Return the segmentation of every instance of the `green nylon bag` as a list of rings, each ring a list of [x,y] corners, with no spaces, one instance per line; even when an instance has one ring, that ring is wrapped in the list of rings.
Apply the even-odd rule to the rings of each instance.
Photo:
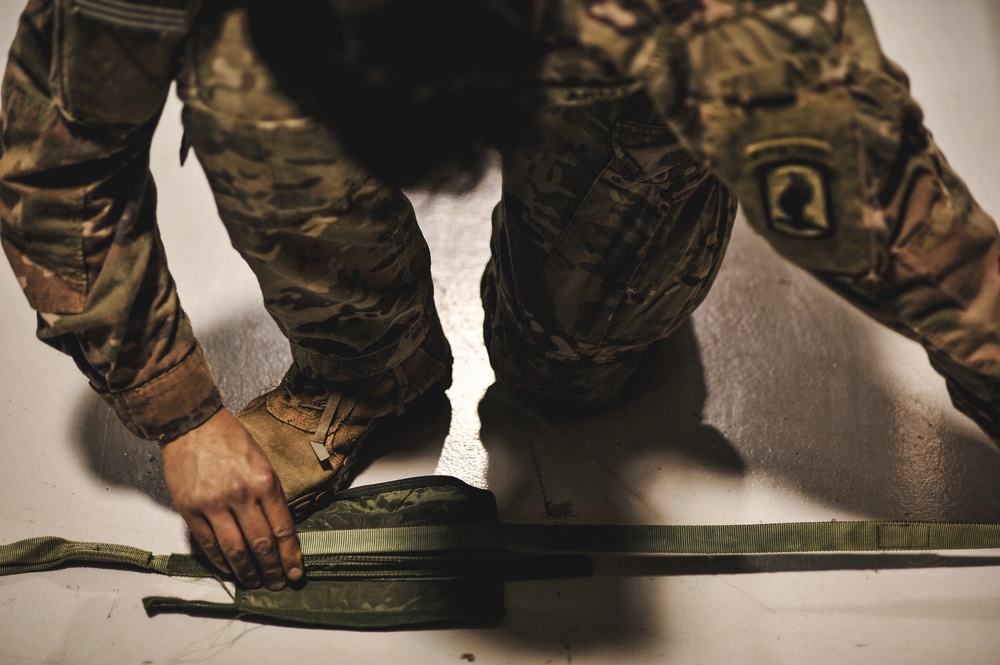
[[[456,570],[446,554],[412,554],[408,555],[352,554],[307,555],[305,559],[307,582],[273,592],[265,588],[247,589],[237,585],[232,604],[215,604],[156,597],[143,599],[148,615],[171,611],[177,612],[217,614],[247,619],[268,619],[283,622],[346,628],[387,628],[434,624],[497,621],[504,613],[502,580],[475,574],[475,569]],[[297,526],[300,535],[329,530],[408,526],[428,524],[496,523],[498,519],[495,497],[490,493],[448,477],[426,477],[360,487],[340,492],[330,504],[308,517]]]
[[[386,629],[425,626],[483,625],[497,622],[504,615],[504,581],[586,576],[591,573],[590,553],[697,555],[881,552],[1000,549],[1000,524],[859,521],[762,524],[674,525],[511,524],[499,522],[495,495],[448,476],[426,476],[346,489],[297,526],[307,578],[280,591],[242,588],[232,577],[231,603],[221,603],[164,597],[143,598],[147,614],[178,612],[264,622],[352,629]],[[0,546],[0,576],[51,569],[67,564],[116,565],[185,577],[224,578],[201,554],[156,555],[130,546],[42,537]]]
[[[404,628],[425,625],[489,624],[498,621],[504,614],[504,580],[589,574],[589,560],[580,556],[520,555],[483,546],[482,551],[474,549],[451,552],[402,552],[312,553],[303,548],[307,581],[276,592],[263,588],[247,589],[237,585],[232,604],[216,604],[161,597],[144,598],[147,615],[171,611],[354,629]],[[495,495],[448,476],[426,476],[357,487],[339,492],[331,502],[298,524],[299,539],[309,544],[311,537],[337,531],[454,525],[486,525],[499,523]]]

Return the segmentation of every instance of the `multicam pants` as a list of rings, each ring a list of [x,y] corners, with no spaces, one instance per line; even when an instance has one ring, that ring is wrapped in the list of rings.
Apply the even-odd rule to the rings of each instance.
[[[717,2],[718,17],[676,12],[690,70],[686,98],[667,106],[654,75],[646,91],[601,95],[550,108],[546,138],[530,151],[503,156],[503,197],[493,213],[492,256],[482,280],[487,348],[498,379],[533,392],[598,402],[618,399],[647,353],[693,311],[708,291],[725,251],[738,197],[752,225],[784,255],[884,322],[925,345],[960,407],[991,430],[1000,398],[1000,282],[996,226],[978,207],[930,139],[903,73],[881,54],[864,5],[857,2],[783,2],[764,10]],[[375,372],[405,357],[423,336],[432,300],[428,254],[405,196],[364,178],[340,153],[334,139],[294,113],[265,79],[249,77],[238,15],[231,15],[206,45],[195,40],[195,85],[184,88],[186,128],[210,179],[233,239],[258,273],[269,309],[292,340],[297,362],[330,379]]]
[[[482,279],[486,341],[498,379],[533,392],[591,401],[617,400],[646,355],[700,304],[719,268],[739,199],[751,225],[785,256],[894,329],[922,343],[947,381],[956,404],[995,437],[1000,435],[1000,236],[934,145],[901,72],[882,55],[862,0],[667,0],[623,3],[618,0],[536,0],[557,13],[577,51],[556,59],[576,81],[610,70],[628,85],[565,90],[555,72],[548,133],[539,146],[503,158],[503,196],[493,215],[492,256]],[[4,146],[0,174],[4,249],[40,319],[39,335],[72,356],[133,430],[150,438],[170,438],[200,423],[220,403],[202,364],[189,362],[198,352],[163,261],[153,222],[153,187],[144,163],[156,114],[178,66],[186,137],[204,167],[232,241],[258,276],[268,309],[290,341],[295,362],[308,374],[337,381],[378,374],[409,356],[436,323],[428,252],[405,194],[374,182],[345,156],[334,137],[296,111],[252,53],[239,9],[204,15],[187,35],[179,10],[154,10],[150,35],[114,31],[115,15],[77,15],[73,0],[31,0],[4,87]],[[174,45],[151,38],[176,34]]]
[[[735,213],[735,198],[681,146],[641,93],[620,99],[552,109],[546,141],[530,153],[505,156],[503,198],[494,213],[493,255],[483,279],[488,347],[500,379],[533,391],[599,402],[618,397],[645,352],[673,331],[705,296],[724,252]],[[309,374],[340,381],[378,373],[407,357],[435,323],[429,254],[405,194],[369,179],[343,154],[333,136],[305,118],[274,88],[265,69],[252,60],[241,13],[233,12],[195,33],[181,80],[185,131],[211,183],[221,215],[234,244],[257,274],[268,310],[291,341],[294,359]]]

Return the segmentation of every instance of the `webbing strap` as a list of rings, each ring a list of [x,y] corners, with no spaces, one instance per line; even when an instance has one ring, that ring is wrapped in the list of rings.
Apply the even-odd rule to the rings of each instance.
[[[962,524],[919,522],[802,522],[740,525],[561,525],[483,524],[403,527],[306,532],[299,535],[304,554],[347,554],[371,552],[389,553],[471,550],[504,550],[526,552],[598,552],[703,555],[952,550],[1000,548],[1000,524]]]
[[[862,552],[1000,549],[1000,524],[968,524],[921,522],[804,522],[738,525],[565,525],[479,524],[374,528],[301,532],[299,537],[304,557],[312,556],[342,554],[401,554],[448,551],[494,551],[584,553],[590,552],[700,555]],[[174,576],[207,577],[216,575],[210,565],[194,556],[181,554],[155,555],[142,549],[115,544],[71,541],[54,537],[39,537],[0,546],[0,576],[51,569],[66,563],[106,563],[124,565]]]
[[[0,575],[9,575],[51,569],[67,563],[100,563],[122,565],[174,576],[199,577],[210,577],[218,574],[192,556],[183,554],[155,555],[148,551],[133,547],[108,543],[72,541],[56,537],[38,537],[0,546]]]

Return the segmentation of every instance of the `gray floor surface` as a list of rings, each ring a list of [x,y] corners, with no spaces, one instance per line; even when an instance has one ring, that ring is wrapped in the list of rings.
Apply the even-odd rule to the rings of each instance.
[[[421,474],[450,474],[496,492],[503,520],[542,523],[743,523],[861,519],[1000,521],[1000,452],[950,405],[944,388],[919,348],[874,324],[778,257],[740,221],[717,285],[687,327],[655,362],[653,378],[636,399],[607,413],[569,419],[546,415],[497,391],[482,346],[477,280],[488,252],[489,213],[498,195],[496,173],[468,197],[413,197],[432,252],[439,308],[457,358],[449,409],[402,437],[362,472],[355,484]],[[83,568],[0,578],[0,663],[457,663],[497,664],[602,663],[878,663],[1000,663],[1000,558],[943,555],[751,557],[603,562],[594,578],[507,584],[507,616],[498,627],[376,633],[309,630],[171,615],[146,618],[140,600],[149,594],[226,599],[216,583]],[[156,446],[130,437],[91,392],[70,361],[33,339],[34,319],[9,271],[1,270],[0,424],[0,543],[44,535],[125,543],[161,553],[187,550],[186,530],[165,489]],[[1000,4],[995,0],[870,0],[885,51],[906,68],[937,140],[986,210],[1000,216]],[[234,408],[281,375],[290,358],[282,338],[264,313],[252,275],[229,246],[198,164],[178,165],[179,103],[171,100],[156,138],[152,165],[160,187],[161,231],[184,304]],[[0,42],[9,44],[20,3],[0,0]]]

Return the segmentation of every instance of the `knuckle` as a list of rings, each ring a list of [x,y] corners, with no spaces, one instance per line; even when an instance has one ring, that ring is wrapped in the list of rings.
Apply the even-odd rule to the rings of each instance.
[[[206,514],[213,514],[221,512],[225,509],[225,502],[217,496],[206,496],[199,501],[199,511]]]
[[[183,502],[186,510],[193,514],[205,514],[219,509],[221,503],[216,495],[205,492],[194,493]]]
[[[274,529],[274,536],[280,540],[285,540],[293,538],[296,536],[296,527],[292,524],[288,524],[282,525]]]
[[[229,545],[222,548],[224,555],[231,561],[241,561],[247,559],[247,552],[244,547],[236,545]]]
[[[176,509],[182,516],[191,517],[199,515],[202,511],[204,504],[202,497],[196,494],[180,495],[174,497],[174,504]]]
[[[242,502],[246,500],[248,493],[246,484],[241,479],[234,479],[227,483],[224,492],[225,499],[229,502]]]
[[[275,542],[270,538],[263,537],[265,538],[259,538],[253,541],[252,546],[253,551],[258,555],[269,555],[273,553],[275,549]]]
[[[284,573],[283,568],[279,567],[270,568],[262,569],[265,579],[271,580],[280,579],[284,579]]]
[[[253,488],[257,494],[267,494],[277,489],[278,483],[275,474],[268,469],[254,474],[251,479],[251,483]]]
[[[207,513],[212,512],[217,512],[221,510],[225,507],[225,504],[218,496],[207,495],[199,499],[198,504],[203,512]]]

